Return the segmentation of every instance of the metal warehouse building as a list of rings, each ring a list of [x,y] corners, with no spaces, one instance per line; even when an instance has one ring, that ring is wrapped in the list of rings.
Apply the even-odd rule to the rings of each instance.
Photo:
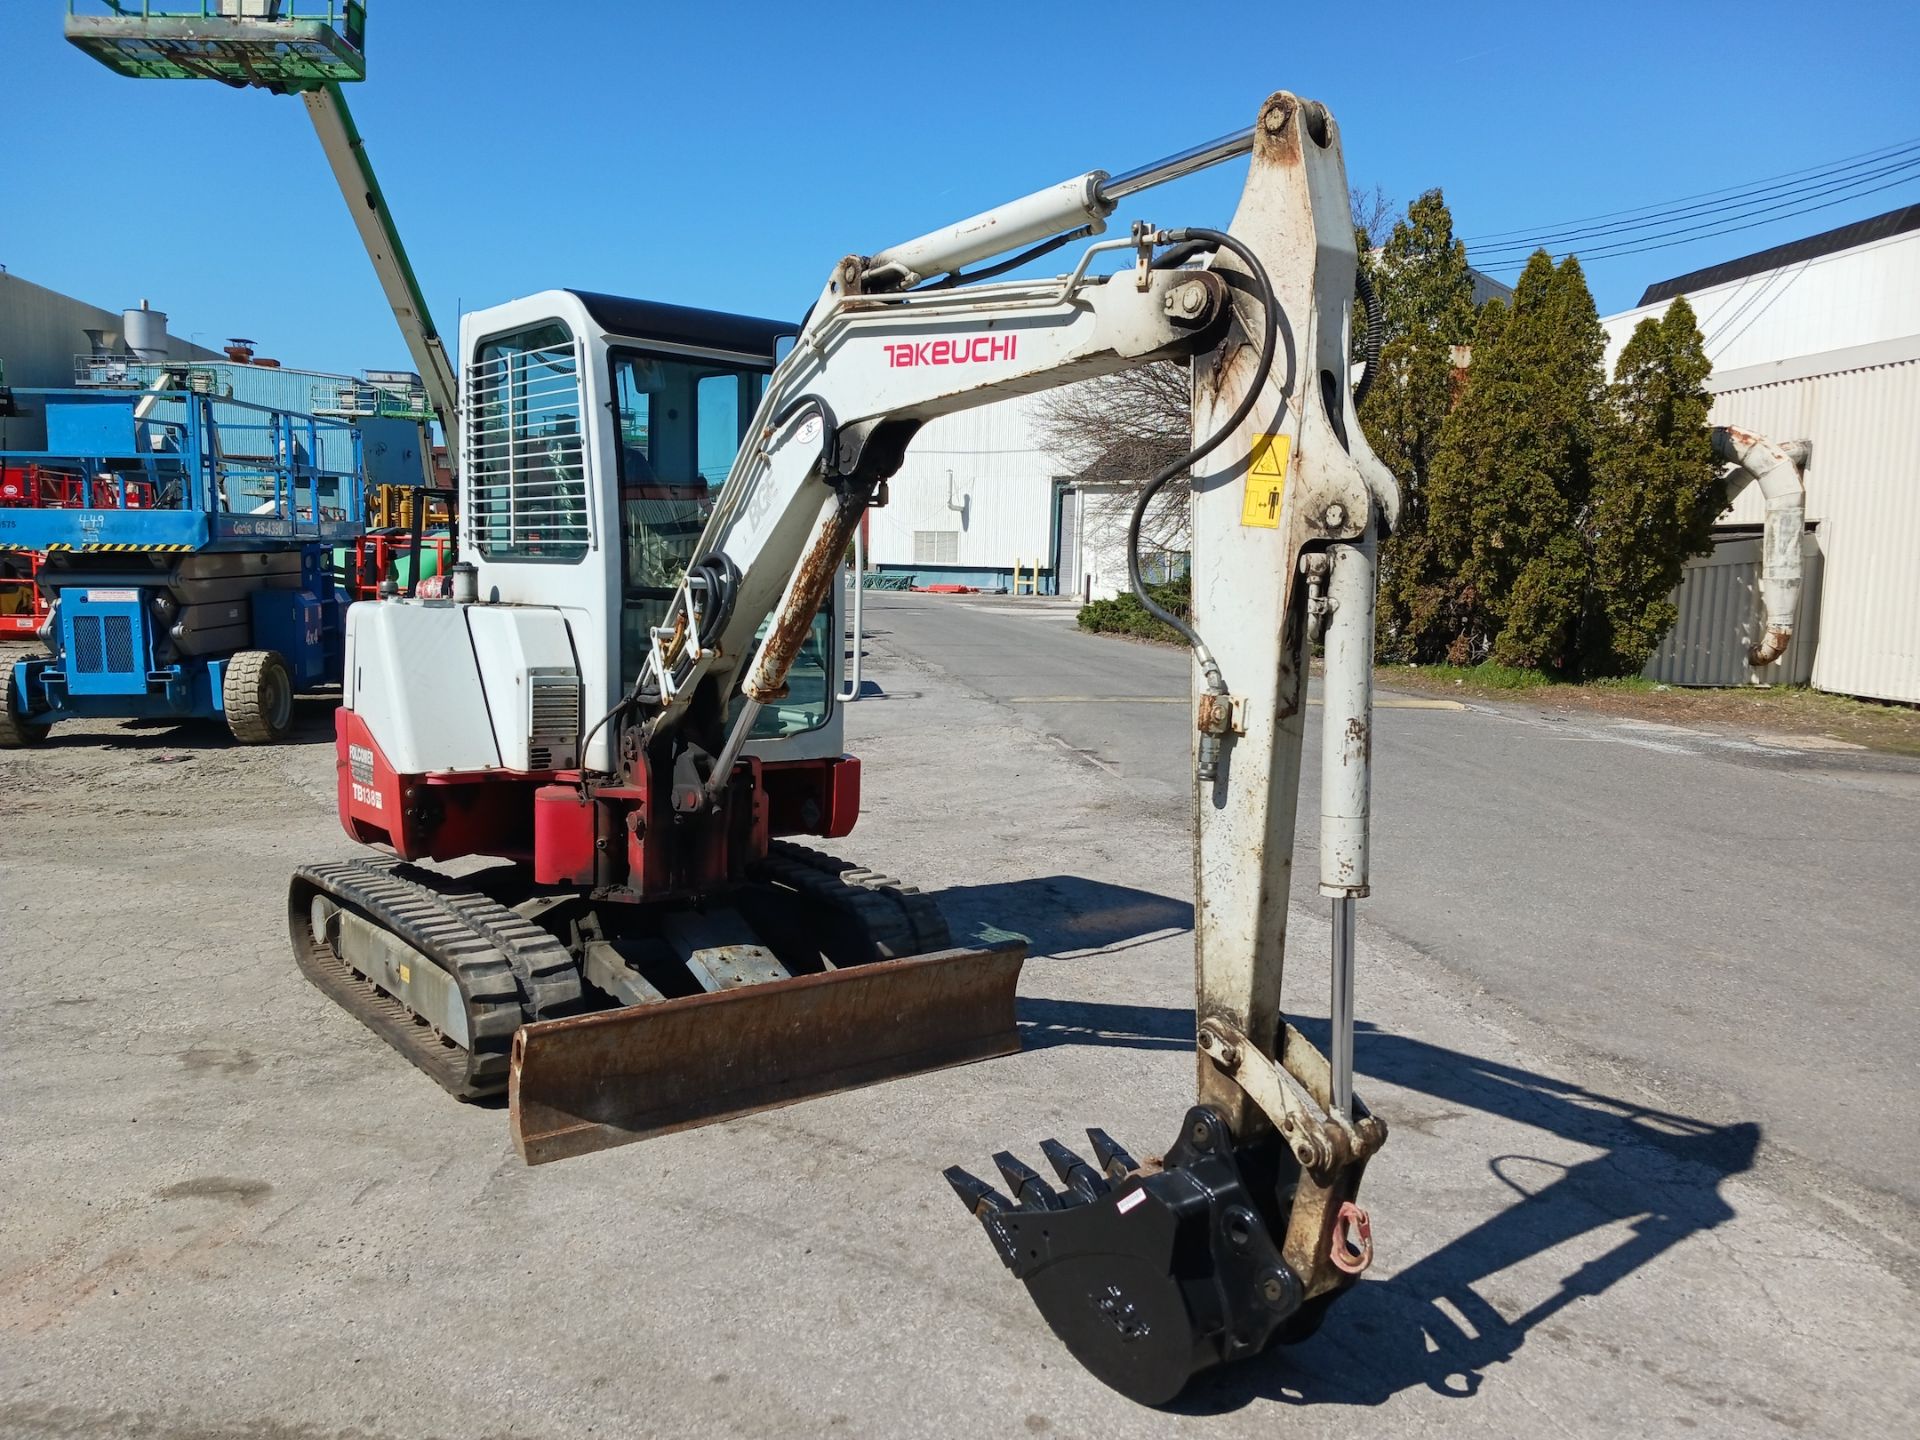
[[[1755,679],[1807,680],[1823,691],[1920,703],[1920,206],[1912,206],[1650,286],[1635,309],[1607,318],[1609,370],[1636,325],[1684,294],[1695,310],[1711,361],[1712,421],[1759,432],[1777,441],[1808,440],[1813,450],[1805,473],[1808,565],[1800,625],[1788,654]],[[1648,673],[1678,683],[1739,683],[1756,616],[1753,597],[1762,506],[1757,487],[1749,487],[1721,519],[1716,554],[1692,565],[1679,593],[1682,616]]]
[[[366,478],[370,483],[417,484],[423,475],[418,428],[408,421],[382,417],[424,410],[425,399],[417,378],[400,372],[370,372],[395,378],[385,386],[338,374],[291,368],[254,356],[250,342],[231,342],[223,352],[194,345],[169,332],[167,314],[144,301],[122,312],[109,311],[0,271],[0,369],[7,385],[21,390],[81,387],[144,388],[187,365],[189,382],[204,392],[262,407],[354,417],[362,433]],[[0,415],[0,449],[34,450],[46,443],[38,404],[22,402],[13,416]],[[351,468],[351,448],[339,434],[324,437],[320,461],[334,468]]]
[[[869,512],[868,561],[880,572],[909,575],[919,585],[958,584],[996,590],[1036,582],[1039,592],[1109,598],[1126,587],[1124,500],[1112,485],[1090,485],[1069,474],[1070,466],[1046,445],[1036,418],[1046,395],[1017,397],[932,421],[915,438],[900,472],[891,480],[889,504]],[[1178,569],[1185,556],[1169,557]]]
[[[184,362],[221,359],[219,352],[199,347],[168,333],[166,313],[149,308],[146,301],[121,313],[106,310],[35,284],[0,269],[0,368],[8,385],[23,388],[66,388],[76,383],[76,357],[97,351],[125,354],[136,353],[144,360]],[[13,417],[0,448],[35,449],[45,442],[36,416]]]

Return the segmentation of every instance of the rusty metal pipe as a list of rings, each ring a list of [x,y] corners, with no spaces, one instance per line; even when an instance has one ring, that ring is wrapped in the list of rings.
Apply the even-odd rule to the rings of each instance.
[[[1802,581],[1802,542],[1805,512],[1804,468],[1811,454],[1807,441],[1778,443],[1735,426],[1714,427],[1712,441],[1716,457],[1736,467],[1728,485],[1729,501],[1750,481],[1757,481],[1765,498],[1761,595],[1766,617],[1762,637],[1749,650],[1748,663],[1756,669],[1779,660],[1790,644]]]
[[[751,702],[762,704],[781,698],[790,669],[833,584],[838,580],[840,565],[872,489],[851,486],[844,492],[832,492],[822,505],[803,554],[781,598],[769,617],[768,629],[741,688]]]

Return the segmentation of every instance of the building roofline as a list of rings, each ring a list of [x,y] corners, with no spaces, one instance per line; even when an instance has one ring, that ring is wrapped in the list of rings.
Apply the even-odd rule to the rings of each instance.
[[[1689,294],[1920,229],[1920,205],[1912,205],[1648,285],[1635,308],[1656,304],[1684,294]]]

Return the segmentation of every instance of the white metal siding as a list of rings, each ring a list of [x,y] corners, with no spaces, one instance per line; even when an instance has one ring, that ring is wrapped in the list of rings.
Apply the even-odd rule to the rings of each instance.
[[[1720,371],[1920,334],[1920,232],[1910,232],[1702,290],[1687,297],[1696,312],[1709,358]],[[1622,348],[1641,318],[1663,315],[1670,302],[1664,301],[1603,319],[1609,337],[1606,359],[1609,375]]]
[[[889,505],[870,511],[869,555],[872,564],[909,567],[925,561],[915,554],[915,532],[957,531],[956,567],[1010,569],[1014,563],[1052,565],[1053,479],[1061,473],[1061,461],[1035,437],[1031,415],[1038,398],[1023,396],[933,420],[914,438],[902,467],[889,484]]]
[[[1776,440],[1808,439],[1813,449],[1807,472],[1807,518],[1816,521],[1825,564],[1819,644],[1811,681],[1818,689],[1920,703],[1920,355],[1913,359],[1840,373],[1721,390],[1715,397],[1712,421],[1750,428]],[[1757,488],[1750,486],[1733,507],[1731,519],[1757,522],[1762,514]]]

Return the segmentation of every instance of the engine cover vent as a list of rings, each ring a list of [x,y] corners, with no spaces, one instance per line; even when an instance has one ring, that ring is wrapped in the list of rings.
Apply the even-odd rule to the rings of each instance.
[[[578,678],[572,670],[534,669],[528,672],[528,759],[530,768],[536,770],[571,769],[579,763],[578,748],[581,720],[581,690]]]

